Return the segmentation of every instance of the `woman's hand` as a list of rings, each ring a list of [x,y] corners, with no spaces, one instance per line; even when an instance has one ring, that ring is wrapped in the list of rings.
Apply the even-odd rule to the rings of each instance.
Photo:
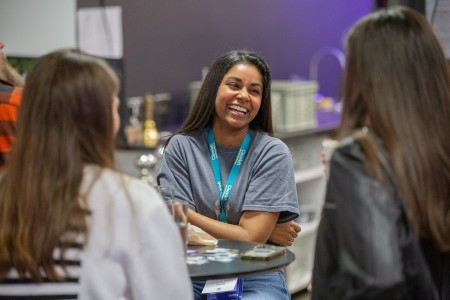
[[[24,78],[19,74],[17,70],[12,67],[9,63],[5,54],[3,51],[4,44],[0,39],[0,79],[3,80],[7,81],[15,85],[16,86],[24,86]]]
[[[298,225],[295,221],[291,221],[286,223],[276,224],[276,225],[269,238],[269,241],[284,246],[291,246],[293,243],[294,239],[298,237],[298,234],[301,230],[301,228],[299,224]]]

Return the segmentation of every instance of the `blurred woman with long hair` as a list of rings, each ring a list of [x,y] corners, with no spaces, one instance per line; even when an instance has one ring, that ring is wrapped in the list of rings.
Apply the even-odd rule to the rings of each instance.
[[[344,89],[342,121],[339,128],[340,144],[333,153],[330,165],[330,175],[323,214],[319,228],[314,266],[312,299],[450,299],[450,138],[448,132],[450,125],[450,73],[443,50],[430,24],[422,14],[405,7],[393,7],[375,12],[363,18],[351,30],[346,43],[347,61]]]
[[[0,179],[0,298],[19,299],[32,296],[37,299],[191,299],[192,292],[183,253],[183,246],[178,231],[158,193],[152,188],[139,181],[114,170],[115,134],[119,128],[118,103],[118,78],[104,61],[76,50],[59,50],[44,56],[37,61],[27,77],[20,111],[15,144],[8,164]]]

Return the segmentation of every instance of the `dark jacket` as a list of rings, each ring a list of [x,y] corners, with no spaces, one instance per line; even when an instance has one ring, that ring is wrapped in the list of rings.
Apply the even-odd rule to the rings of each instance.
[[[312,284],[312,300],[323,299],[424,299],[428,300],[439,299],[425,260],[406,219],[402,204],[391,184],[382,185],[368,174],[364,166],[364,156],[359,145],[351,138],[341,142],[334,152],[330,164],[330,173],[325,202],[317,238]],[[449,275],[450,270],[447,263],[447,270],[441,270]],[[449,296],[442,295],[441,299],[448,299]]]

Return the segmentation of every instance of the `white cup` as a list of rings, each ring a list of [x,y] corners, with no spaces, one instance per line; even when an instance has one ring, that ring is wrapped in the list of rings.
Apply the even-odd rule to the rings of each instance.
[[[172,215],[174,221],[178,228],[183,242],[184,248],[184,254],[187,250],[187,242],[188,218],[188,207],[186,202],[179,199],[174,198],[165,201],[165,202],[170,214]]]

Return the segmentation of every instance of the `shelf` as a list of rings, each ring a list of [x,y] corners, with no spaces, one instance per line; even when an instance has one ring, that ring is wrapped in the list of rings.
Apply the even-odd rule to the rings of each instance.
[[[307,287],[311,279],[313,262],[314,258],[314,253],[316,234],[319,223],[319,219],[310,222],[301,224],[302,229],[298,237],[295,241],[293,245],[288,248],[296,255],[296,260],[285,269],[288,289],[290,293],[294,293],[304,289]]]
[[[296,138],[301,136],[305,136],[318,133],[326,132],[330,132],[334,130],[339,126],[340,118],[340,113],[334,111],[330,112],[326,112],[318,109],[316,118],[317,120],[317,126],[310,128],[306,128],[301,130],[284,132],[274,132],[274,136],[283,140],[288,139]]]
[[[322,165],[309,169],[296,171],[294,174],[295,176],[295,182],[298,183],[320,178],[325,176],[325,167]]]
[[[337,114],[318,112],[319,127],[293,132],[275,133],[275,136],[284,140],[291,151],[296,168],[294,174],[301,215],[296,221],[301,225],[301,231],[291,247],[287,248],[296,255],[296,260],[285,269],[288,289],[292,293],[305,289],[308,285],[311,279],[313,265],[315,252],[315,243],[320,221],[321,210],[325,196],[326,181],[325,165],[320,162],[319,155],[322,148],[322,141],[332,135],[338,124]]]
[[[306,223],[302,223],[298,224],[301,226],[301,231],[299,235],[299,239],[300,238],[305,235],[311,234],[316,232],[319,225],[320,219],[318,219],[311,222]]]
[[[298,292],[307,288],[311,280],[312,276],[312,272],[311,271],[298,275],[293,275],[292,273],[287,282],[288,289],[291,294]]]

